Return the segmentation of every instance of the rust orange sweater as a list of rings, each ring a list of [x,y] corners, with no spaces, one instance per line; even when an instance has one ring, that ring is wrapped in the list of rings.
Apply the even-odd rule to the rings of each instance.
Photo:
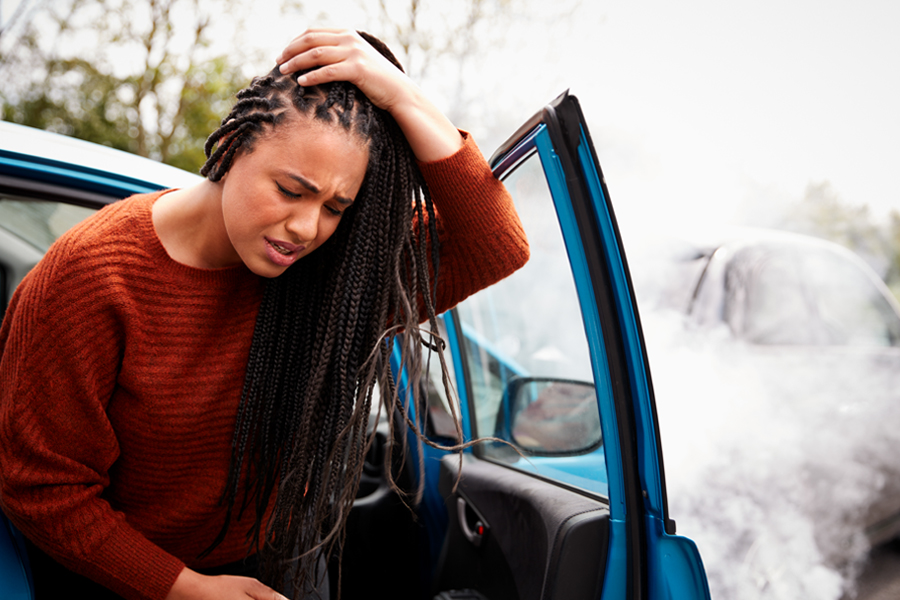
[[[106,208],[62,237],[17,289],[0,330],[0,500],[4,511],[29,538],[64,565],[93,579],[128,599],[161,600],[185,565],[203,567],[238,561],[246,555],[245,535],[251,516],[232,524],[225,541],[201,562],[196,559],[220,530],[224,516],[218,504],[229,467],[232,432],[263,281],[243,266],[206,271],[176,263],[167,255],[152,227],[151,207],[158,194],[136,196]],[[472,293],[508,275],[527,260],[528,246],[506,190],[491,174],[475,143],[468,139],[458,154],[422,167],[437,206],[442,247],[438,308],[444,311]]]

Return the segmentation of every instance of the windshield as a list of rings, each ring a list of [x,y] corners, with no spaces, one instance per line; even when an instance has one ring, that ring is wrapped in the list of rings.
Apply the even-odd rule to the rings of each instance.
[[[891,346],[900,345],[900,318],[871,274],[851,256],[825,246],[800,246],[792,244],[768,243],[745,247],[735,252],[727,267],[725,281],[726,294],[725,319],[737,336],[756,344],[801,345]]]

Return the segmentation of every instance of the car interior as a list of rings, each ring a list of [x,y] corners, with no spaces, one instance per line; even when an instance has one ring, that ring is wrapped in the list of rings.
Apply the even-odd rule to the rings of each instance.
[[[340,583],[342,597],[514,599],[597,599],[602,589],[603,570],[595,567],[606,563],[609,521],[609,504],[578,490],[544,483],[531,475],[466,454],[461,461],[453,452],[440,459],[439,482],[446,528],[435,555],[431,555],[423,504],[413,511],[388,484],[383,462],[386,431],[379,431],[369,452],[359,494],[349,518],[342,561],[333,560],[329,569],[332,590]],[[414,463],[394,463],[398,486],[410,495],[414,495]],[[409,577],[410,567],[418,567],[419,577]]]

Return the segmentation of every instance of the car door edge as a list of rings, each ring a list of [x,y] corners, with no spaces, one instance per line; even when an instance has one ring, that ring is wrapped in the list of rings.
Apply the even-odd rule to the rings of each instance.
[[[680,597],[709,598],[708,586],[698,549],[692,540],[675,535],[675,524],[669,517],[657,414],[638,311],[620,235],[603,175],[577,98],[565,92],[544,109],[540,121],[546,124],[560,166],[564,173],[573,211],[581,233],[607,352],[611,373],[629,372],[628,380],[613,378],[614,406],[620,442],[620,455],[626,507],[625,535],[628,597],[663,598],[674,592]],[[622,561],[611,543],[608,569],[622,566],[613,564]],[[618,592],[605,588],[604,598],[609,598]]]

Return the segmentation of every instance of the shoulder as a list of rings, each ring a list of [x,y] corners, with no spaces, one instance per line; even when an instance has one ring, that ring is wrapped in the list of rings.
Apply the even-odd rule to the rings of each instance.
[[[42,302],[50,305],[75,301],[88,295],[93,303],[100,301],[109,293],[111,281],[122,279],[121,275],[152,260],[152,203],[161,193],[136,195],[103,208],[62,235],[48,250],[43,258],[22,281],[15,294],[34,302]]]
[[[76,251],[89,252],[124,243],[143,241],[152,231],[152,204],[163,192],[148,194],[139,194],[108,205],[61,236],[48,252],[50,256],[61,248],[68,252]]]
[[[63,234],[49,249],[39,265],[42,271],[67,273],[71,271],[99,273],[128,263],[135,254],[146,257],[148,249],[152,248],[155,235],[152,223],[152,204],[163,192],[135,195],[107,206]]]

